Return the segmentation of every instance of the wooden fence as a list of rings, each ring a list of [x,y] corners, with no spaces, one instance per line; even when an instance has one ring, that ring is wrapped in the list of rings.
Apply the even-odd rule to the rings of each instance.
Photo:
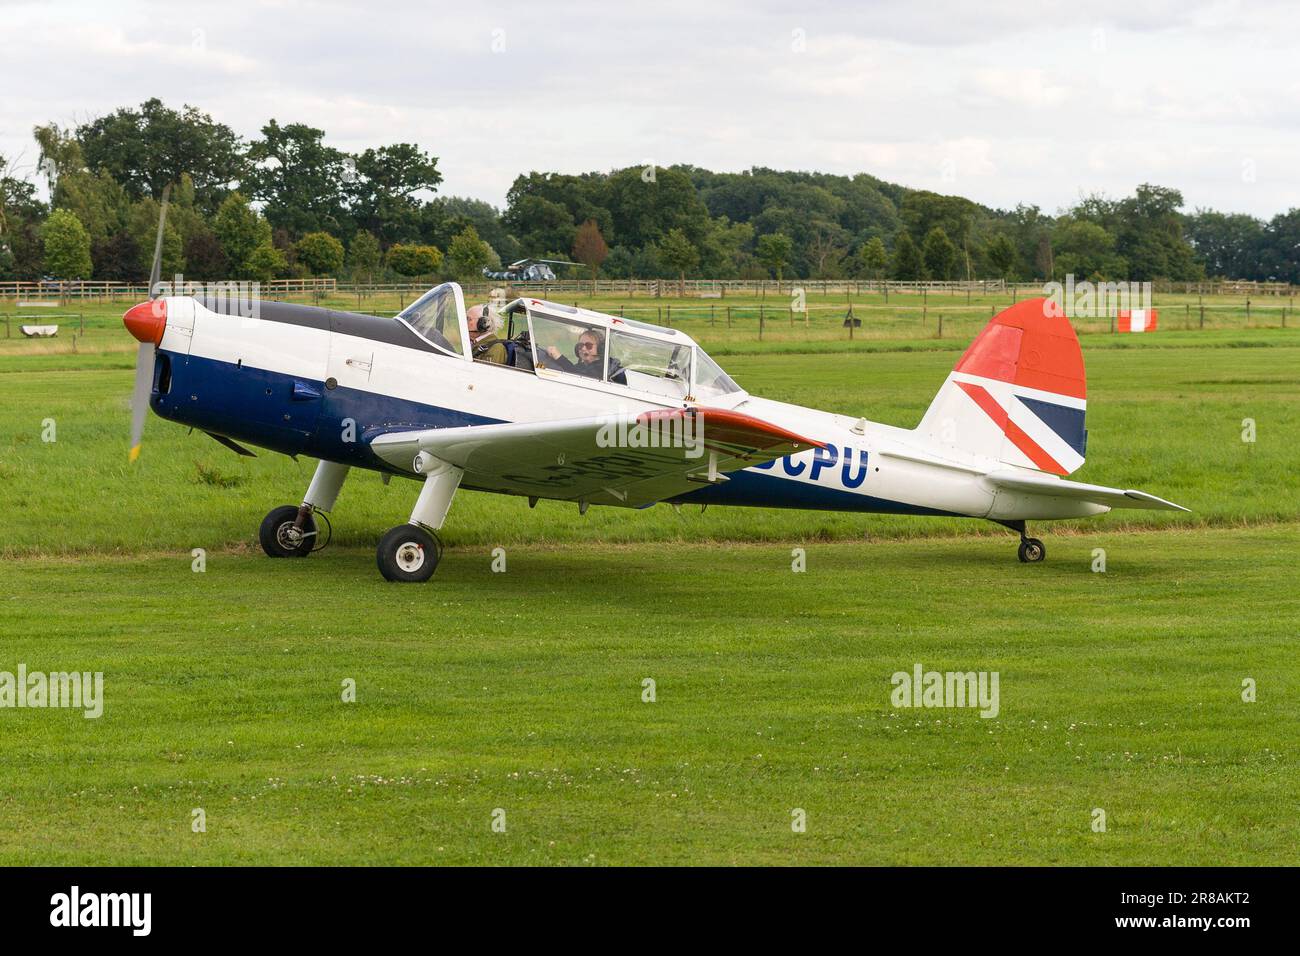
[[[34,302],[68,300],[136,301],[149,298],[150,291],[147,285],[104,281],[51,280],[36,282],[0,282],[0,299],[11,299],[21,302]],[[309,279],[278,279],[260,284],[260,294],[266,298],[311,295],[330,295],[335,293],[339,283],[333,278],[313,278]]]
[[[505,288],[508,297],[531,295],[547,298],[587,295],[660,298],[684,296],[705,299],[724,299],[730,296],[758,296],[791,297],[800,289],[809,294],[838,295],[891,294],[924,294],[928,296],[1003,295],[1030,297],[1043,294],[1043,282],[1010,283],[996,279],[965,281],[921,281],[846,279],[686,279],[603,279],[594,281],[568,279],[538,282],[477,281],[463,284],[468,296],[486,298],[492,288]],[[74,280],[70,281],[0,282],[0,300],[37,303],[65,300],[138,301],[149,297],[146,285],[115,282]],[[260,284],[260,295],[267,299],[302,297],[397,295],[406,301],[416,298],[432,286],[434,280],[399,283],[344,283],[331,278],[305,279],[278,279]],[[1300,292],[1300,287],[1284,283],[1233,281],[1208,281],[1180,283],[1154,282],[1153,292],[1227,296],[1290,297]]]

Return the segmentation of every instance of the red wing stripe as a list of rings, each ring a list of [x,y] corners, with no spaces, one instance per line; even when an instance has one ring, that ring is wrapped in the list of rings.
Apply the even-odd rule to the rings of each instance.
[[[1067,476],[1069,472],[1053,459],[1050,454],[1046,451],[1010,419],[1006,412],[983,387],[970,383],[958,381],[956,383],[999,427],[1015,446],[1041,470]]]
[[[804,437],[774,424],[752,416],[728,410],[699,407],[688,409],[671,409],[648,411],[638,415],[638,422],[647,423],[653,421],[698,414],[703,420],[705,440],[759,449],[765,449],[784,444],[791,444],[801,448],[824,448],[826,443]]]

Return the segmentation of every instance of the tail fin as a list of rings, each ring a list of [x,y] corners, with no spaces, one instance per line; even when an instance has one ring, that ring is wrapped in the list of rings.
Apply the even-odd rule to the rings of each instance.
[[[1047,298],[1022,301],[995,316],[967,349],[936,396],[915,432],[936,449],[975,454],[1010,464],[1062,475],[1071,474],[1084,463],[1087,433],[1085,427],[1086,381],[1082,352],[1071,324]]]

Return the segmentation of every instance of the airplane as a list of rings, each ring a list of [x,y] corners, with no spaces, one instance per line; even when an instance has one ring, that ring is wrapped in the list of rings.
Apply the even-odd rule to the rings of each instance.
[[[274,507],[259,525],[259,543],[270,558],[304,557],[321,548],[316,516],[328,524],[345,480],[354,467],[422,482],[408,521],[385,532],[376,548],[377,569],[389,582],[429,581],[443,556],[439,532],[458,488],[573,503],[582,515],[593,504],[632,508],[693,503],[989,519],[1020,534],[1019,561],[1044,561],[1046,546],[1027,534],[1027,521],[1081,518],[1120,508],[1189,510],[1148,493],[1066,480],[1085,460],[1086,379],[1082,352],[1072,325],[1049,298],[1026,299],[995,315],[959,359],[915,429],[907,429],[763,398],[746,392],[684,331],[530,297],[517,297],[496,315],[479,308],[474,333],[505,324],[505,363],[478,361],[461,286],[453,282],[437,285],[392,318],[212,293],[163,296],[159,275],[169,189],[164,191],[150,283],[151,298],[124,313],[124,326],[139,343],[129,459],[137,460],[147,413],[203,431],[240,455],[254,455],[245,445],[319,459],[302,502]]]
[[[512,282],[555,281],[557,277],[551,266],[575,266],[579,263],[557,260],[527,258],[511,263],[508,267],[498,270],[483,268],[482,273],[485,278]]]
[[[530,297],[516,298],[501,311],[508,347],[507,365],[475,361],[462,288],[444,282],[391,318],[288,303],[262,302],[255,318],[217,297],[162,296],[126,311],[124,325],[141,344],[136,391],[161,418],[202,430],[243,455],[247,445],[320,459],[301,504],[272,508],[259,529],[260,544],[270,557],[304,557],[318,548],[316,516],[333,511],[346,477],[356,467],[423,483],[408,522],[384,533],[377,547],[377,568],[391,582],[427,582],[441,560],[440,530],[458,488],[574,502],[582,514],[593,504],[632,508],[689,503],[984,518],[1019,532],[1019,561],[1042,562],[1046,546],[1026,533],[1026,522],[1084,517],[1122,508],[1189,510],[1145,492],[1065,480],[1085,462],[1086,380],[1082,352],[1070,322],[1046,299],[1023,300],[995,316],[961,357],[915,429],[907,429],[762,398],[743,390],[683,331]],[[139,401],[131,451],[138,453],[144,403]]]

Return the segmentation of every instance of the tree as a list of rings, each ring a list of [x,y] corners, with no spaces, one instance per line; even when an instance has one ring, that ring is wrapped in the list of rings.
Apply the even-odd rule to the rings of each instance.
[[[1206,209],[1198,209],[1186,222],[1186,233],[1208,275],[1238,279],[1264,280],[1263,261],[1265,257],[1266,224],[1255,217],[1244,214],[1225,214]]]
[[[679,295],[684,295],[685,272],[696,270],[699,263],[699,252],[681,229],[673,228],[668,232],[659,245],[659,256],[662,263],[679,275]]]
[[[244,271],[249,278],[262,282],[267,282],[281,273],[286,269],[286,260],[285,255],[268,240],[261,243],[253,250],[245,264]]]
[[[148,266],[141,266],[143,257],[140,248],[131,232],[126,230],[121,230],[104,240],[92,244],[93,275],[98,279],[109,281],[128,282],[139,282],[148,278]]]
[[[839,266],[847,251],[844,242],[844,230],[835,223],[820,223],[813,233],[807,245],[807,254],[811,277],[822,278],[839,275]]]
[[[597,224],[594,219],[588,219],[578,228],[572,249],[572,256],[590,269],[593,295],[595,292],[595,283],[600,267],[608,257],[610,251]]]
[[[931,277],[938,280],[947,280],[951,278],[953,266],[957,259],[958,251],[942,226],[936,225],[930,229],[925,238],[922,248],[926,269]]]
[[[355,157],[355,177],[347,188],[352,218],[358,227],[380,238],[382,244],[397,242],[406,243],[431,236],[422,224],[422,214],[436,210],[440,219],[446,219],[446,210],[422,201],[419,194],[435,192],[443,177],[437,168],[437,158],[421,150],[415,144],[399,143],[365,151]]]
[[[504,219],[506,224],[518,236],[520,249],[527,255],[538,256],[545,249],[571,249],[577,232],[569,212],[564,206],[540,196],[524,194],[508,206]]]
[[[1071,212],[1073,217],[1091,219],[1115,234],[1115,252],[1127,262],[1128,276],[1131,280],[1167,279],[1177,281],[1187,281],[1201,278],[1203,270],[1197,262],[1194,250],[1183,235],[1183,218],[1179,211],[1184,202],[1179,190],[1142,183],[1133,196],[1103,207],[1103,216],[1084,203]]]
[[[1004,234],[999,233],[986,245],[985,254],[997,277],[1006,280],[1010,278],[1015,266],[1017,258],[1017,250],[1011,240]]]
[[[776,281],[780,283],[784,267],[789,260],[793,247],[791,237],[779,232],[760,236],[757,241],[756,254],[760,262],[775,275]]]
[[[292,237],[312,231],[326,231],[342,235],[350,219],[343,200],[347,177],[352,173],[344,153],[323,143],[324,131],[303,124],[292,123],[282,127],[274,119],[262,128],[262,138],[251,143],[247,152],[249,166],[243,186],[251,198],[263,204],[263,213],[273,228],[285,228]]]
[[[215,233],[205,225],[202,229],[194,231],[184,242],[183,250],[187,276],[200,281],[217,281],[227,279],[230,274],[230,263]]]
[[[459,279],[480,278],[482,270],[492,258],[492,249],[481,240],[474,226],[468,225],[451,240],[448,247],[447,258],[453,274]]]
[[[329,233],[318,231],[304,236],[293,245],[297,258],[313,275],[337,275],[342,269],[344,262],[344,248],[341,242]]]
[[[137,249],[137,274],[147,279],[151,274],[160,214],[160,204],[151,198],[147,197],[132,205],[128,218],[127,228]],[[173,276],[186,273],[186,263],[183,251],[183,242],[170,211],[164,223],[162,254],[160,269],[160,281],[171,281]]]
[[[634,273],[634,257],[632,251],[621,244],[611,249],[608,257],[603,264],[607,274],[616,278],[631,278]]]
[[[680,229],[692,244],[702,241],[709,228],[709,211],[701,200],[687,171],[679,167],[653,167],[653,177],[644,167],[636,166],[614,172],[608,178],[602,191],[605,204],[612,219],[612,235],[625,244],[640,245],[652,240],[660,240],[673,228]]]
[[[972,223],[986,214],[978,205],[963,197],[942,195],[922,190],[908,192],[901,202],[900,215],[915,239],[928,236],[935,227],[941,227],[944,233],[955,246],[963,245],[969,236]]]
[[[711,221],[709,232],[700,246],[702,271],[704,275],[726,278],[740,276],[745,269],[753,266],[753,250],[755,243],[755,229],[750,223],[731,223],[725,215]]]
[[[874,280],[881,278],[888,264],[888,256],[884,245],[879,236],[874,236],[861,246],[856,257],[857,268],[859,272]]]
[[[920,249],[906,230],[900,230],[896,236],[893,255],[893,274],[896,279],[907,281],[918,281],[926,278],[925,260]]]
[[[244,196],[236,191],[222,202],[214,221],[214,230],[233,272],[237,278],[255,278],[252,267],[252,258],[255,251],[264,245],[272,245],[272,233],[270,224],[249,206]],[[265,265],[265,259],[260,265]]]
[[[433,246],[413,244],[395,244],[388,249],[387,258],[388,266],[403,276],[412,277],[431,274],[437,271],[441,266],[443,258],[441,251]]]
[[[374,272],[379,267],[381,253],[378,241],[372,234],[363,230],[358,230],[351,242],[348,249],[348,262],[354,278],[364,276],[368,282],[373,280]]]
[[[61,128],[57,124],[51,123],[33,128],[33,135],[39,147],[38,169],[45,175],[50,195],[54,197],[58,182],[62,175],[68,172],[81,171],[85,169],[85,162],[80,143],[72,132]]]
[[[64,279],[85,279],[90,277],[92,267],[90,238],[85,228],[73,213],[59,208],[53,212],[42,227],[41,234],[44,247],[44,261],[47,272],[54,277]]]
[[[14,166],[6,159],[0,156],[0,279],[6,280],[35,278],[41,274],[41,259],[43,252],[43,243],[40,236],[40,227],[47,215],[46,205],[35,197],[35,184],[11,175]]]
[[[1053,229],[1052,242],[1054,257],[1054,278],[1060,279],[1072,274],[1078,279],[1120,280],[1127,278],[1127,265],[1122,257],[1116,254],[1116,237],[1096,223],[1065,216],[1058,220]]]
[[[187,104],[181,111],[168,108],[158,98],[150,98],[137,109],[125,108],[78,127],[76,134],[89,170],[106,174],[122,186],[133,201],[148,197],[160,200],[163,188],[187,175],[193,182],[195,202],[207,214],[212,214],[244,171],[243,145],[230,127],[213,121],[209,115]]]
[[[1295,283],[1300,282],[1300,207],[1272,217],[1265,231],[1262,259],[1260,267],[1263,276],[1269,280]]]

